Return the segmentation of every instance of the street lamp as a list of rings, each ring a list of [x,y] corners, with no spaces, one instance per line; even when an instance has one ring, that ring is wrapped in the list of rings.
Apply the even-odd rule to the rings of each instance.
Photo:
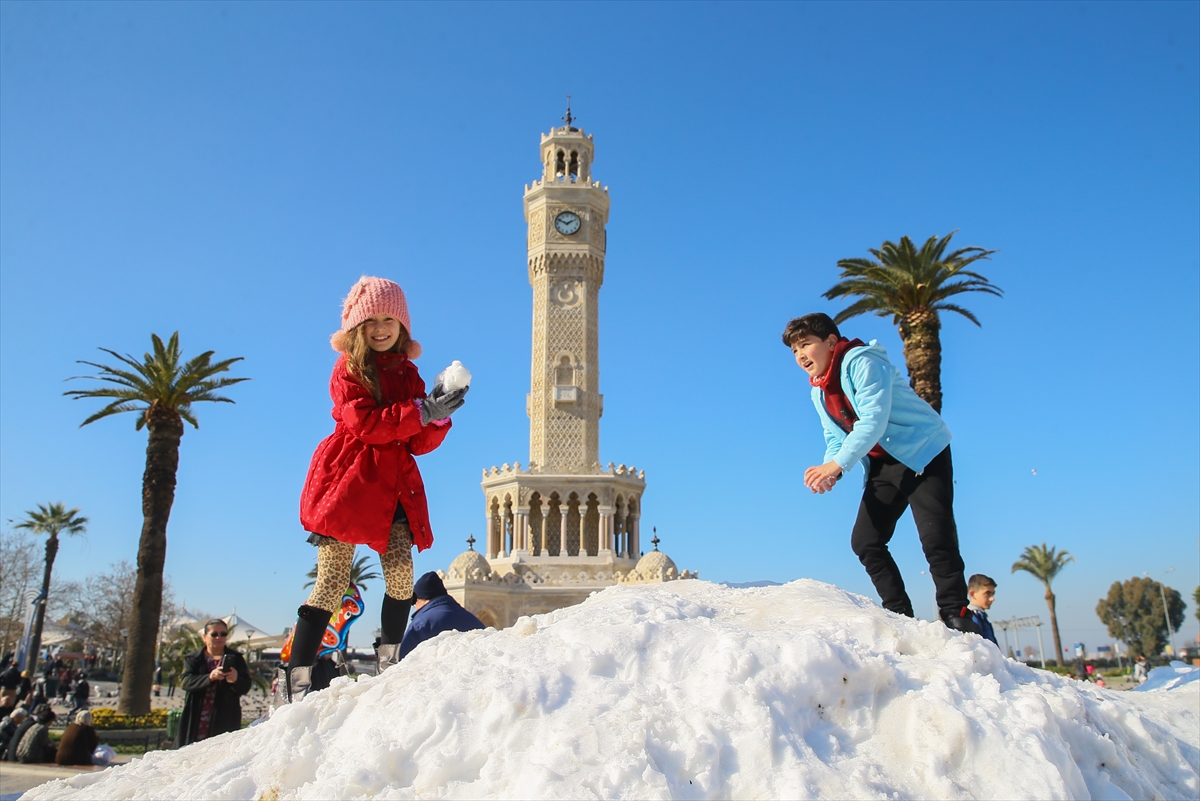
[[[1177,653],[1174,641],[1173,633],[1166,601],[1164,583],[1158,582],[1160,586],[1160,594],[1164,610],[1164,616],[1171,648],[1171,653],[1172,657],[1177,657]],[[1176,568],[1171,567],[1161,575],[1165,576],[1171,572]],[[1149,578],[1149,573],[1145,571],[1143,575]]]

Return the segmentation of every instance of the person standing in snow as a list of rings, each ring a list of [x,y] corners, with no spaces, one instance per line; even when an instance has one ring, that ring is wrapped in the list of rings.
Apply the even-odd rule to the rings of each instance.
[[[432,451],[442,443],[451,427],[450,415],[462,406],[467,387],[446,393],[439,383],[428,395],[413,360],[420,355],[421,345],[411,338],[412,327],[406,299],[401,287],[388,279],[364,276],[352,287],[343,304],[341,329],[330,338],[333,348],[340,353],[329,382],[336,428],[315,450],[301,498],[300,517],[311,543],[318,547],[317,578],[308,600],[299,607],[288,664],[278,679],[289,701],[297,700],[313,689],[313,666],[329,621],[339,608],[349,583],[356,545],[363,543],[379,554],[385,581],[377,659],[380,672],[398,660],[412,602],[413,584],[412,546],[425,551],[433,542],[424,487],[414,457]]]
[[[888,545],[900,517],[910,506],[935,585],[940,617],[951,629],[979,634],[979,627],[972,621],[953,511],[953,476],[949,430],[936,411],[913,391],[880,344],[845,339],[830,316],[818,312],[790,320],[782,335],[783,343],[792,350],[797,363],[810,377],[812,399],[823,427],[826,444],[825,463],[807,468],[803,478],[805,486],[818,495],[830,491],[849,469],[861,461],[866,474],[864,490],[850,545],[869,575],[885,609],[910,617],[914,616],[912,604]]]
[[[982,636],[998,645],[993,627],[988,618],[987,612],[994,603],[995,596],[996,582],[988,576],[981,574],[973,574],[967,581],[969,607],[972,619],[979,628]]]
[[[435,572],[427,572],[417,581],[414,588],[415,608],[411,625],[405,635],[399,653],[401,660],[422,642],[433,638],[446,631],[467,631],[485,628],[481,621],[447,593],[442,580]]]

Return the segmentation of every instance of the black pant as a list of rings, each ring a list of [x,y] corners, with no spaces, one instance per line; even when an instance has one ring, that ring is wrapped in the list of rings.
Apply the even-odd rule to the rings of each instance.
[[[967,603],[967,592],[953,511],[953,471],[949,445],[919,475],[887,454],[882,458],[871,457],[868,478],[851,538],[852,548],[874,583],[884,609],[913,617],[913,608],[899,570],[888,549],[897,522],[906,509],[911,505],[915,523],[936,589],[936,598],[940,613],[957,615]]]

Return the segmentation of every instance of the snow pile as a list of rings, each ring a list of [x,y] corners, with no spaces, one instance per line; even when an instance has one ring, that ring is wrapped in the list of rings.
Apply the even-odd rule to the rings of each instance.
[[[1169,666],[1156,668],[1150,671],[1146,681],[1134,691],[1142,691],[1175,690],[1181,688],[1185,688],[1195,693],[1200,692],[1200,668],[1189,666],[1180,661],[1172,661]]]
[[[804,579],[784,586],[742,590],[696,581],[608,589],[579,606],[519,621],[510,629],[447,634],[425,644],[382,677],[338,681],[329,689],[283,709],[264,724],[172,752],[156,752],[121,768],[43,785],[27,794],[27,799],[82,798],[326,799],[333,798],[893,798],[1194,798],[1200,795],[1200,715],[1191,693],[1118,694],[1005,660],[994,646],[975,636],[954,634],[940,625],[893,616],[864,598]]]

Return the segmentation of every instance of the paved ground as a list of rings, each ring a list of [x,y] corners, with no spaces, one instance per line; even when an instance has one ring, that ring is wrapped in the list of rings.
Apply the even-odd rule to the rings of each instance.
[[[99,772],[107,768],[87,767],[61,767],[53,765],[30,765],[6,762],[0,769],[0,801],[10,801],[17,798],[27,790],[54,779],[67,778],[83,773]],[[112,764],[123,764],[136,757],[119,753]]]

